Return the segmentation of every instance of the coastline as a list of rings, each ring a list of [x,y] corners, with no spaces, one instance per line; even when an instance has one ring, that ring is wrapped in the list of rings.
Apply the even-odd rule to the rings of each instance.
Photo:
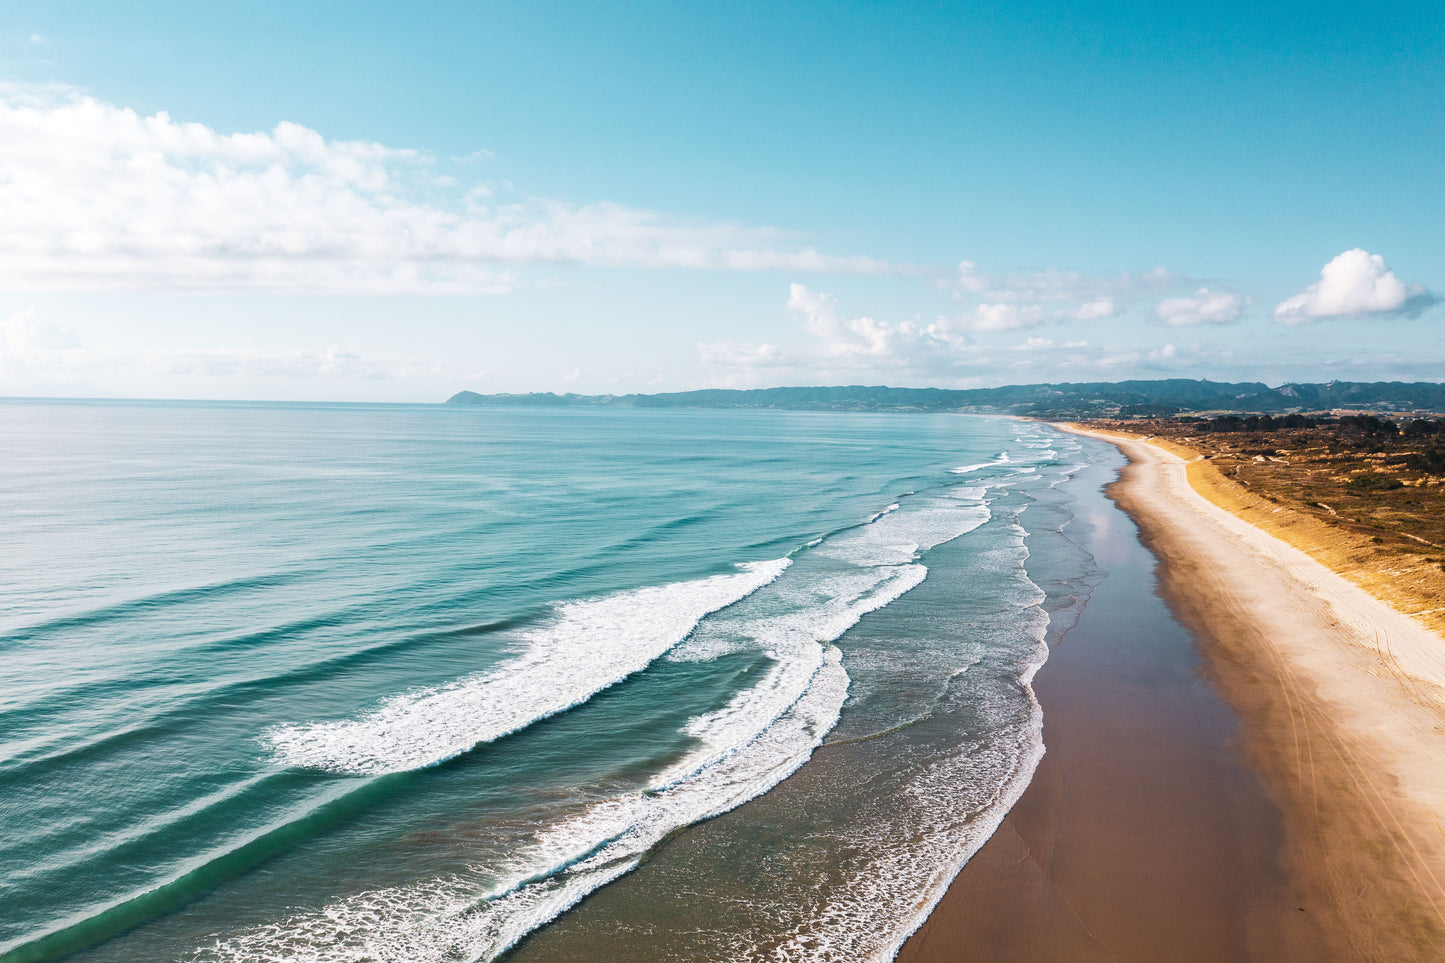
[[[1184,457],[1144,441],[1080,431],[1118,447],[1130,460],[1107,493],[1138,527],[1138,540],[1157,557],[1158,593],[1197,640],[1199,685],[1220,696],[1240,725],[1222,748],[1190,735],[1187,703],[1135,692],[1130,665],[1158,654],[1110,652],[1108,633],[1085,634],[1089,612],[1035,680],[1045,715],[1046,756],[1030,786],[993,838],[960,873],[937,909],[897,956],[906,963],[950,959],[1147,959],[1165,949],[1172,959],[1433,959],[1445,951],[1445,774],[1438,762],[1444,743],[1445,644],[1429,630],[1267,533],[1211,503],[1190,486]],[[1260,781],[1267,795],[1264,813],[1226,776],[1236,764]],[[1237,865],[1218,874],[1222,854]]]

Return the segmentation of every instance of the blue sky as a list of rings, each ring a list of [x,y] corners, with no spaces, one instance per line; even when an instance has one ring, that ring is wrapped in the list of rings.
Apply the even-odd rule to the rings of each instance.
[[[80,3],[12,1],[0,30],[0,394],[434,401],[458,389],[626,391],[811,383],[975,385],[1176,376],[1267,380],[1441,380],[1445,365],[1445,79],[1445,10],[1440,4],[1356,5],[962,4]]]

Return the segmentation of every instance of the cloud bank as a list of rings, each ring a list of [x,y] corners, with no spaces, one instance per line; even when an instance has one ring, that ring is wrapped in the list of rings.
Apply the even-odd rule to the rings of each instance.
[[[1287,325],[1296,325],[1331,318],[1393,317],[1413,317],[1441,299],[1420,285],[1408,286],[1387,268],[1384,258],[1356,247],[1342,253],[1322,267],[1320,281],[1280,303],[1273,312],[1274,320]]]
[[[36,317],[34,310],[24,310],[0,320],[0,376],[39,375],[67,378],[112,377],[119,373],[153,376],[198,376],[210,378],[239,378],[329,379],[375,381],[446,376],[452,374],[445,365],[407,359],[372,360],[336,345],[320,350],[265,351],[231,347],[191,349],[145,350],[86,344],[72,329]]]
[[[994,275],[981,270],[973,261],[961,261],[952,275],[942,278],[937,285],[952,292],[957,300],[978,302],[952,322],[961,330],[977,333],[1002,332],[1027,329],[1050,323],[1099,320],[1118,316],[1128,304],[1146,297],[1155,297],[1186,280],[1162,267],[1140,273],[1121,272],[1107,275],[1089,275],[1076,271],[1052,268],[1040,271]]]
[[[0,282],[12,290],[135,288],[244,289],[360,293],[500,293],[514,287],[520,265],[569,263],[591,266],[887,274],[899,269],[868,257],[840,257],[789,244],[776,230],[723,223],[692,223],[613,202],[578,204],[535,198],[498,201],[485,184],[465,188],[424,153],[370,142],[328,140],[315,130],[284,121],[268,132],[224,134],[202,124],[178,122],[163,112],[149,117],[66,90],[0,88]]]
[[[950,317],[925,320],[880,321],[869,316],[845,316],[834,297],[796,282],[790,285],[786,307],[810,339],[794,354],[769,343],[700,342],[697,346],[700,363],[722,375],[718,383],[732,387],[782,382],[819,383],[860,377],[887,379],[891,382],[967,385],[1011,380],[1004,372],[1020,368],[1051,368],[1114,372],[1125,366],[1174,362],[1174,348],[1161,355],[1074,339],[1061,341],[1031,336],[1019,344],[984,343],[974,335],[1012,332],[1047,324],[1087,322],[1115,315],[1120,309],[1112,297],[1098,296],[1076,303],[1007,302],[981,303]],[[1069,275],[1070,283],[1052,288],[1062,302],[1065,289],[1076,299],[1080,290],[1096,291],[1101,287],[1082,275]],[[1000,290],[981,283],[973,292],[975,296]]]
[[[953,292],[957,299],[975,299],[987,302],[1035,303],[1084,302],[1111,306],[1143,296],[1162,292],[1185,279],[1161,267],[1140,273],[1122,272],[1105,275],[1090,275],[1077,271],[1052,268],[1039,271],[994,275],[981,270],[973,261],[961,261],[952,274],[939,279],[938,286]]]

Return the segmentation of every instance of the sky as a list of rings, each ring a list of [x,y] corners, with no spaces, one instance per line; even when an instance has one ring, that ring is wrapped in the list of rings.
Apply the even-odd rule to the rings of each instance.
[[[0,396],[437,402],[457,391],[619,393],[784,385],[863,384],[957,387],[1175,377],[1284,381],[1445,380],[1445,5],[1309,3],[727,3],[213,3],[10,0],[0,21]]]

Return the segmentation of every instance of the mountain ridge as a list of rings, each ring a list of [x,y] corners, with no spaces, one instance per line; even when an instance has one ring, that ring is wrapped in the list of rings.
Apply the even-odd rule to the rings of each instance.
[[[879,411],[990,412],[1049,417],[1127,417],[1219,412],[1264,414],[1356,410],[1390,413],[1445,412],[1445,384],[1430,382],[1358,382],[1290,383],[1273,388],[1261,382],[1234,383],[1184,379],[1016,385],[972,389],[904,388],[864,385],[743,389],[704,389],[653,394],[597,395],[538,393],[486,395],[463,390],[446,400],[451,405],[495,407],[599,407],[757,409],[808,411]]]

